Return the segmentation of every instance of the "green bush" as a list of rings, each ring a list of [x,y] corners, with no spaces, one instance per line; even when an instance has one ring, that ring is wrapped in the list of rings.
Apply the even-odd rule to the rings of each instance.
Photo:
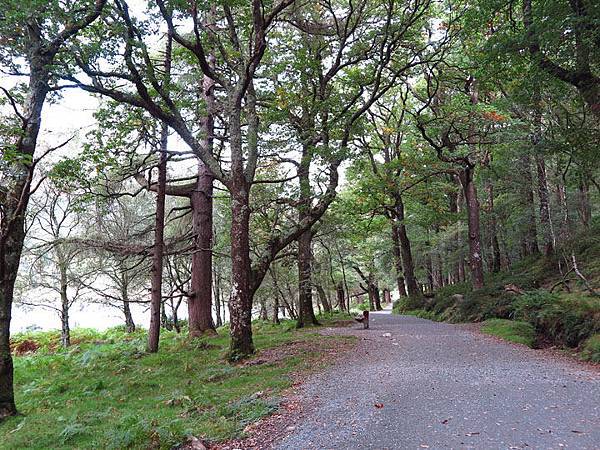
[[[553,343],[570,347],[577,347],[583,341],[594,334],[600,332],[600,299],[574,294],[557,294],[542,290],[527,292],[514,301],[514,319],[527,321],[533,324],[538,332]]]
[[[583,342],[581,355],[583,359],[594,362],[600,363],[600,334],[595,334]]]

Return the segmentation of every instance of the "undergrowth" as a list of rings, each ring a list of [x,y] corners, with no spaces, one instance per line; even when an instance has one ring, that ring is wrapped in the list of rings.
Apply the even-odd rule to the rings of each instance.
[[[585,357],[591,360],[598,359],[597,352],[597,338],[593,338],[600,333],[600,298],[589,293],[582,281],[571,277],[569,284],[571,293],[558,283],[562,278],[559,271],[559,256],[575,252],[579,265],[591,284],[597,286],[600,281],[600,224],[597,220],[592,229],[575,237],[558,250],[554,258],[532,257],[519,262],[506,271],[487,275],[484,288],[473,291],[469,283],[461,283],[444,287],[436,291],[434,298],[403,298],[395,303],[393,312],[414,315],[434,320],[454,322],[482,322],[495,324],[493,329],[503,324],[502,333],[511,321],[528,324],[535,331],[535,341],[540,345],[561,346],[583,350]],[[510,285],[516,287],[522,294],[506,288]],[[503,322],[488,322],[502,318]]]
[[[32,354],[14,357],[16,401],[22,415],[7,420],[0,425],[0,448],[5,449],[81,449],[172,448],[193,435],[212,441],[216,441],[240,436],[247,425],[272,412],[277,408],[282,390],[290,386],[292,373],[313,368],[326,360],[321,352],[326,348],[338,346],[342,338],[320,336],[310,332],[297,332],[293,321],[283,321],[278,325],[257,321],[253,328],[259,363],[231,365],[225,361],[230,339],[224,329],[216,337],[191,339],[184,335],[162,330],[159,354],[145,353],[146,338],[144,329],[129,335],[121,329],[102,331],[73,329],[74,345],[67,350],[58,349],[56,332],[25,333],[15,336],[14,347],[25,341],[34,342],[38,348]],[[280,359],[260,361],[261,351],[282,346],[283,354]],[[291,343],[304,342],[307,349],[297,354],[285,353]],[[321,323],[330,324],[332,319],[320,316]]]

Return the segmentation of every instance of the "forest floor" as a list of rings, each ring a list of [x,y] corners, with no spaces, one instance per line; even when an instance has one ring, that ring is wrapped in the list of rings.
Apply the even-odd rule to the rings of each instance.
[[[470,326],[439,323],[410,316],[392,315],[387,312],[372,313],[370,330],[361,330],[357,326],[322,330],[324,334],[357,336],[360,340],[353,351],[343,354],[331,368],[312,377],[296,389],[289,410],[276,417],[275,425],[267,420],[262,434],[260,424],[253,438],[220,448],[337,449],[375,448],[380,449],[466,448],[553,448],[599,449],[600,445],[600,371],[598,367],[542,350],[537,350],[481,334]]]

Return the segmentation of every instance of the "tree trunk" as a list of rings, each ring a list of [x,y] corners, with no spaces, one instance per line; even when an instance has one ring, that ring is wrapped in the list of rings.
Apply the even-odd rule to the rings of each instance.
[[[549,191],[544,158],[540,154],[536,154],[535,158],[537,173],[538,190],[540,217],[540,222],[544,244],[544,252],[546,256],[550,256],[554,252],[554,248],[556,244],[556,237],[555,237],[553,224],[551,219],[550,208]]]
[[[152,257],[151,282],[150,321],[148,335],[148,351],[154,353],[158,351],[160,330],[160,318],[162,299],[162,288],[164,244],[165,212],[167,163],[168,127],[164,122],[161,127],[159,157],[157,193],[154,238],[154,245]],[[169,31],[167,38],[165,49],[164,66],[164,76],[167,83],[170,78],[172,51],[172,36]]]
[[[221,279],[218,273],[213,273],[214,289],[214,302],[215,306],[216,326],[217,328],[223,326],[223,321],[221,315]]]
[[[66,270],[63,274],[63,270],[61,267],[61,284],[60,288],[61,306],[60,318],[61,320],[61,344],[63,348],[67,348],[71,345],[71,341],[69,319],[69,311],[70,307],[67,290],[66,275]]]
[[[585,229],[589,229],[591,222],[591,208],[589,194],[589,187],[588,183],[584,180],[585,175],[583,175],[578,187],[579,197],[578,213],[579,217],[581,223]]]
[[[128,333],[133,333],[135,330],[135,324],[132,316],[129,299],[128,292],[128,285],[129,283],[127,274],[127,270],[124,264],[120,264],[120,280],[121,300],[123,304],[123,310],[125,322],[126,329]]]
[[[297,238],[298,248],[298,255],[297,259],[298,269],[298,274],[299,316],[297,324],[298,329],[307,325],[319,325],[314,312],[312,297],[312,281],[311,277],[312,265],[312,230],[308,229]],[[309,147],[304,144],[301,160],[298,169],[298,173],[300,193],[298,212],[298,218],[299,222],[306,218],[310,208],[311,197],[310,176],[311,152]]]
[[[272,319],[273,323],[278,324],[280,323],[279,315],[280,301],[279,302],[281,293],[277,280],[275,269],[272,267],[270,267],[269,270],[273,284],[274,289],[273,310],[273,314]]]
[[[377,281],[373,281],[374,300],[375,308],[378,312],[379,311],[383,310],[381,303],[381,299],[380,292]]]
[[[486,189],[488,193],[488,206],[490,233],[490,245],[492,254],[490,267],[492,272],[496,273],[501,270],[501,257],[499,243],[497,233],[497,225],[494,207],[494,199],[493,186],[489,178],[486,182]]]
[[[160,157],[158,181],[155,220],[154,243],[152,258],[151,281],[150,322],[148,334],[148,351],[154,353],[158,351],[161,319],[162,289],[162,281],[164,242],[165,202],[166,173],[167,153],[168,127],[163,124],[161,132]]]
[[[387,288],[386,287],[383,291],[384,303],[386,304],[390,304],[392,303],[390,290]]]
[[[17,412],[14,400],[13,373],[13,363],[10,348],[10,324],[15,282],[18,270],[25,237],[24,221],[30,194],[30,190],[33,173],[33,166],[24,163],[25,159],[9,163],[12,181],[6,192],[1,192],[2,208],[0,215],[0,421],[7,416],[15,415]],[[30,63],[29,91],[22,114],[26,121],[15,147],[17,154],[33,158],[41,123],[41,114],[48,90],[48,67],[49,61],[43,60],[35,54]]]
[[[249,187],[242,172],[234,175],[235,178],[230,189],[232,197],[231,251],[232,269],[232,284],[229,304],[230,318],[230,333],[231,337],[229,358],[233,361],[238,360],[254,353],[251,324],[252,301],[250,279],[251,269],[249,231],[250,210],[249,203]]]
[[[404,273],[402,265],[402,261],[400,245],[398,225],[396,220],[392,219],[391,227],[392,231],[392,238],[394,261],[396,276],[396,280],[400,298],[407,296],[405,282],[403,274]]]
[[[131,311],[129,301],[124,299],[123,304],[123,309],[126,329],[128,333],[132,333],[135,332],[136,327],[133,319]]]
[[[467,211],[469,250],[469,260],[472,279],[473,289],[481,289],[484,285],[483,263],[481,253],[480,218],[480,208],[473,176],[473,167],[466,167],[460,171],[459,176],[463,189]]]
[[[213,178],[209,171],[203,163],[199,161],[198,168],[198,176],[196,188],[191,195],[191,202],[193,214],[192,225],[194,237],[194,251],[192,255],[191,286],[191,292],[188,301],[189,331],[190,336],[195,337],[205,334],[216,334],[214,323],[212,319],[212,254],[213,228]]]
[[[341,281],[337,284],[336,288],[336,292],[337,306],[341,312],[346,310],[344,285],[342,281]]]
[[[525,154],[519,158],[520,160],[521,177],[522,201],[523,206],[525,223],[524,224],[522,245],[524,256],[527,256],[539,254],[539,247],[537,241],[537,231],[535,209],[533,189],[532,191],[533,181],[531,171],[531,161],[529,155]]]
[[[312,233],[310,230],[303,233],[298,240],[298,269],[299,287],[298,285],[299,300],[298,304],[299,314],[297,326],[300,328],[306,325],[319,325],[314,312],[312,294],[311,266],[312,254],[311,249]]]
[[[317,291],[320,300],[323,307],[323,311],[326,313],[331,313],[332,311],[332,307],[331,305],[324,289],[320,284],[316,284],[315,287]]]
[[[414,264],[412,256],[411,245],[409,240],[404,222],[404,205],[401,195],[395,195],[395,213],[397,222],[398,238],[400,245],[400,250],[403,270],[408,296],[418,296],[421,294],[419,289],[414,271]]]

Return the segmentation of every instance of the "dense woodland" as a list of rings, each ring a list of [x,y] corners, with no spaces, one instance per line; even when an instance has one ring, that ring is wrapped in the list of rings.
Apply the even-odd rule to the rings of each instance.
[[[10,330],[11,311],[15,306],[56,310],[63,348],[71,346],[70,311],[88,303],[103,303],[120,311],[126,331],[147,328],[147,352],[161,352],[161,329],[190,334],[191,338],[216,335],[218,327],[229,327],[229,361],[240,361],[254,353],[253,321],[293,319],[299,328],[319,324],[318,313],[380,308],[396,299],[399,310],[431,309],[437,291],[445,289],[459,300],[469,292],[488,292],[498,274],[525,271],[528,266],[541,263],[553,281],[549,285],[525,286],[512,279],[512,291],[544,287],[556,294],[574,292],[593,299],[598,294],[598,254],[586,255],[576,242],[597,245],[599,203],[600,73],[600,3],[589,0],[447,0],[281,0],[223,1],[0,0],[0,14],[0,418],[16,414]],[[72,134],[58,140],[43,126],[48,105],[70,104],[74,91],[85,92],[95,103],[94,126],[78,127],[78,117],[63,117],[72,124]],[[147,320],[137,324],[130,309],[145,307]]]

